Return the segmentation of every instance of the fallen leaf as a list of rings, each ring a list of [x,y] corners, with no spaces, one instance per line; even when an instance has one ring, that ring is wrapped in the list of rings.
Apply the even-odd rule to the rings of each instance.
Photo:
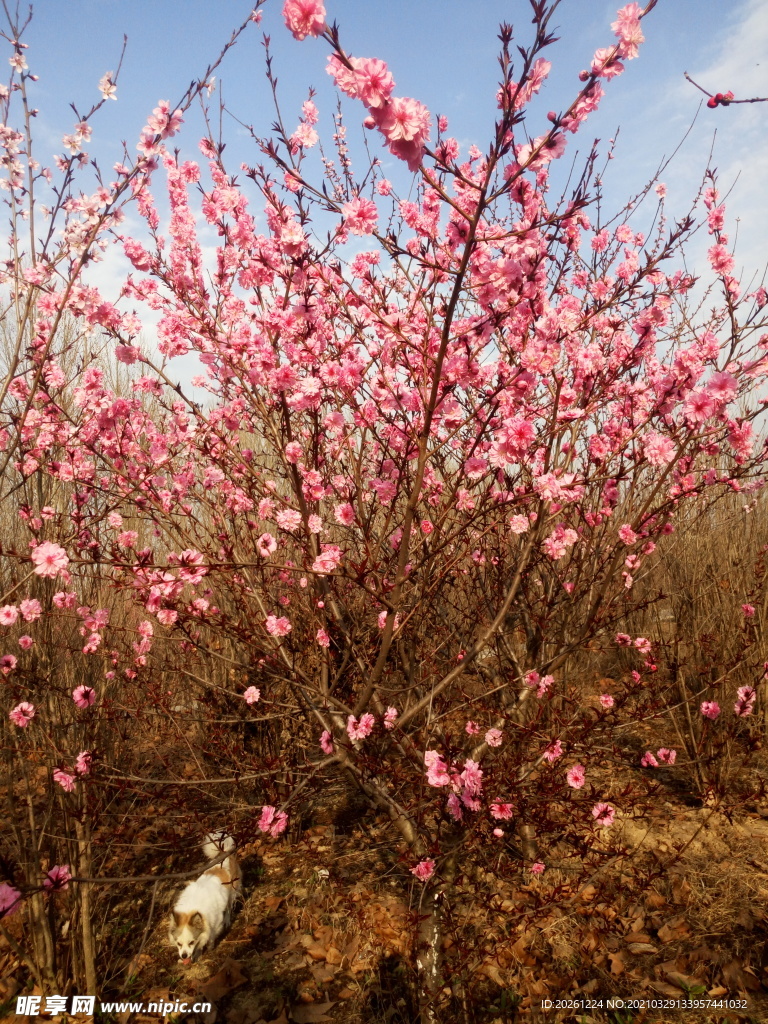
[[[638,955],[654,953],[657,951],[656,947],[650,943],[646,942],[630,942],[627,946],[628,951],[634,955]]]
[[[325,946],[318,942],[312,942],[306,948],[306,954],[314,959],[325,959],[328,953],[328,950]]]
[[[611,963],[611,975],[618,976],[625,970],[625,965],[622,957],[620,953],[609,952],[608,957]]]
[[[248,977],[243,971],[240,965],[232,959],[227,958],[218,972],[206,981],[198,984],[197,989],[200,995],[213,1002],[221,999],[240,986],[248,982]]]
[[[703,994],[705,988],[700,979],[680,973],[676,971],[666,971],[666,975],[670,982],[685,990],[698,989],[701,991],[697,994]]]
[[[666,943],[684,938],[690,934],[690,929],[683,917],[676,917],[671,919],[663,925],[657,931],[657,935],[662,942]]]
[[[759,981],[751,974],[747,972],[739,962],[735,958],[722,968],[723,978],[729,990],[751,991],[755,991],[759,990],[761,986]]]
[[[659,994],[678,998],[681,996],[682,991],[679,987],[660,981],[649,981],[649,987]]]
[[[330,1021],[332,1018],[328,1016],[328,1012],[336,1002],[329,1001],[324,1003],[306,1004],[295,1005],[289,1010],[290,1018],[298,1024],[321,1024],[321,1022]]]

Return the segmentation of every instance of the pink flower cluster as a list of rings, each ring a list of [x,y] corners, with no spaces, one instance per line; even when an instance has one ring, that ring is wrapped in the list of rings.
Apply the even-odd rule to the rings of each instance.
[[[384,62],[374,58],[349,58],[346,64],[338,55],[331,55],[327,69],[339,89],[350,97],[361,100],[368,109],[369,115],[366,124],[377,128],[383,134],[391,154],[407,162],[410,171],[417,170],[421,162],[425,147],[429,139],[431,122],[430,114],[426,107],[415,99],[392,96],[395,83]]]
[[[674,765],[676,761],[676,750],[665,748],[659,748],[655,756],[651,751],[646,751],[642,757],[640,762],[641,766],[655,768],[662,764]]]
[[[370,735],[375,724],[375,718],[373,714],[369,713],[365,713],[360,717],[359,721],[352,715],[348,716],[346,729],[349,737],[352,742],[356,742],[366,738]]]
[[[288,823],[288,818],[286,812],[278,811],[274,806],[268,805],[264,805],[262,809],[258,824],[260,831],[275,838],[284,832]]]

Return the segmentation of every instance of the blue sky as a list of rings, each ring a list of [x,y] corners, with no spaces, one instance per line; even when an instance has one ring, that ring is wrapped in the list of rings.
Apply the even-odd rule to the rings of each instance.
[[[671,154],[696,116],[697,122],[672,166],[662,175],[669,188],[669,217],[684,215],[695,193],[714,141],[714,163],[733,190],[728,213],[739,216],[737,262],[755,272],[767,258],[768,103],[699,110],[702,95],[682,78],[686,70],[711,91],[733,90],[737,97],[768,95],[768,4],[761,0],[723,4],[721,0],[661,0],[643,24],[647,42],[622,76],[606,84],[607,96],[599,112],[568,144],[568,157],[587,150],[595,136],[607,143],[621,125],[618,148],[605,183],[609,199],[622,200],[644,184],[664,156]],[[235,0],[39,0],[26,38],[30,69],[41,76],[32,100],[39,108],[36,156],[44,162],[61,149],[61,136],[72,128],[71,100],[83,111],[98,98],[97,80],[117,64],[124,32],[129,41],[115,103],[108,103],[97,118],[89,151],[107,169],[120,157],[123,138],[132,150],[148,114],[159,99],[178,100],[191,80],[200,76],[236,26],[247,17],[251,5]],[[465,147],[474,142],[485,150],[494,121],[499,21],[512,22],[517,43],[529,42],[530,10],[523,0],[325,0],[329,19],[338,21],[343,46],[353,55],[382,57],[388,63],[397,83],[396,94],[413,96],[450,119],[450,131]],[[326,138],[335,96],[325,70],[328,48],[321,40],[295,41],[282,24],[280,0],[269,0],[261,27],[251,26],[216,74],[227,104],[236,116],[266,135],[275,117],[263,69],[262,30],[271,34],[285,124],[294,128],[309,85],[317,87],[322,133]],[[545,111],[567,108],[578,88],[577,71],[588,66],[595,48],[610,44],[618,2],[563,0],[553,19],[561,41],[546,51],[554,69],[535,108],[529,131],[533,136],[546,130]],[[260,160],[256,149],[234,121],[224,124],[229,169]],[[195,158],[198,131],[192,123],[183,130],[179,144],[184,155]],[[348,101],[350,133],[356,132],[365,111]],[[704,236],[694,245],[691,260],[701,269],[707,240]],[[372,136],[372,150],[388,160],[387,172],[394,163]]]

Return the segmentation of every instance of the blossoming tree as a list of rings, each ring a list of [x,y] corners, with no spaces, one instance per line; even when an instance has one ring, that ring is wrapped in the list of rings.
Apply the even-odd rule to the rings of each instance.
[[[597,51],[562,108],[534,131],[526,109],[548,78],[553,4],[532,0],[533,41],[512,59],[512,28],[502,25],[498,114],[487,149],[462,153],[446,118],[401,95],[384,60],[350,55],[320,0],[285,0],[282,17],[296,40],[328,50],[327,70],[355,118],[415,177],[412,199],[400,199],[377,157],[355,174],[341,120],[336,125],[337,158],[324,157],[322,178],[310,173],[321,113],[310,95],[292,133],[279,121],[271,139],[257,139],[263,160],[233,176],[214,137],[202,138],[203,167],[168,148],[187,108],[160,102],[141,135],[139,156],[93,196],[60,198],[67,220],[64,260],[50,248],[20,256],[4,279],[15,303],[28,311],[1,413],[14,486],[40,479],[58,495],[50,507],[31,494],[23,525],[31,551],[15,546],[3,624],[77,612],[84,626],[84,657],[96,658],[109,622],[85,605],[76,583],[90,571],[133,604],[137,639],[110,653],[109,677],[150,689],[153,656],[187,688],[192,675],[204,692],[206,666],[225,658],[248,713],[271,707],[286,722],[283,747],[266,774],[254,829],[278,839],[300,794],[343,774],[391,824],[404,867],[420,884],[416,955],[425,1021],[440,1013],[442,917],[480,863],[505,873],[543,872],[551,859],[573,856],[584,879],[610,854],[610,826],[631,809],[641,790],[611,788],[610,771],[625,755],[611,737],[617,722],[658,710],[665,694],[648,685],[655,671],[652,641],[622,630],[632,613],[652,600],[643,579],[685,508],[760,485],[766,453],[754,430],[767,371],[764,289],[745,295],[737,281],[717,182],[710,174],[699,193],[709,234],[710,312],[693,316],[686,300],[697,282],[675,264],[696,219],[667,224],[662,183],[652,183],[641,198],[658,206],[649,236],[633,223],[639,201],[607,220],[597,204],[596,150],[560,200],[552,189],[552,169],[642,42],[645,10],[633,2],[618,12],[611,44]],[[119,394],[96,362],[64,372],[58,342],[63,317],[108,341],[130,384]],[[32,693],[33,664],[23,641],[4,662],[19,744],[45,714]],[[88,262],[100,246],[118,245],[132,266],[117,301],[84,282]],[[584,687],[590,659],[606,648],[622,650],[630,665],[620,692],[596,694]],[[74,794],[99,778],[91,749],[74,750],[53,769],[53,783]],[[203,403],[171,382],[169,362],[194,351]],[[17,139],[5,135],[11,196],[30,200]],[[144,223],[143,233],[121,234],[120,209],[129,200]],[[97,677],[74,692],[70,703],[90,715]],[[740,691],[732,715],[750,714],[758,675]],[[59,173],[69,175],[90,129],[85,121]],[[206,263],[198,216],[219,239],[212,264]],[[139,340],[147,308],[156,327],[156,346]],[[675,763],[675,751],[660,749],[642,764]],[[156,690],[152,699],[168,709],[177,696]],[[152,189],[167,188],[167,219]]]

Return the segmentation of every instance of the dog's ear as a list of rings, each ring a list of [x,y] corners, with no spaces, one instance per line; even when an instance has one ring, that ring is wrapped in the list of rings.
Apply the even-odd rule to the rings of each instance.
[[[178,928],[180,924],[180,914],[174,909],[172,912],[172,918],[173,924]]]
[[[200,912],[195,912],[190,919],[189,923],[192,928],[198,928],[202,929],[204,924],[202,916]]]

